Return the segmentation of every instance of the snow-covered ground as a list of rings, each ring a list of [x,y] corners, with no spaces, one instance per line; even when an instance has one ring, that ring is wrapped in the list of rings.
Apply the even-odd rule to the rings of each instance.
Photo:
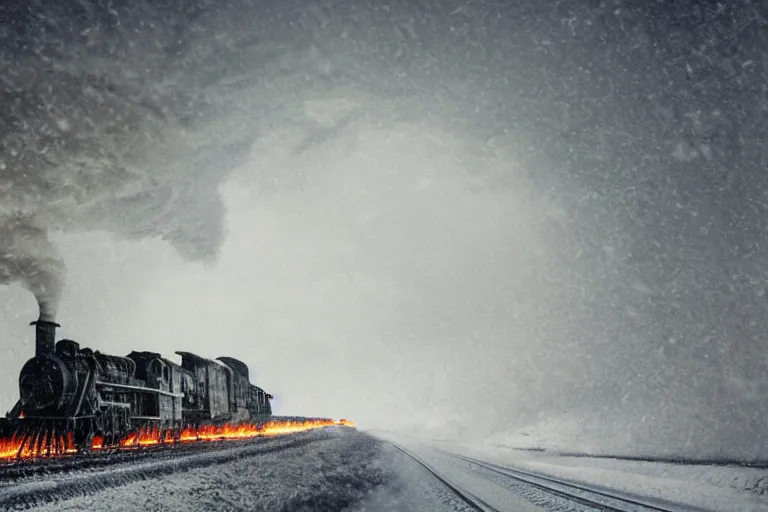
[[[582,511],[591,509],[478,468],[455,456],[459,455],[616,491],[684,505],[680,510],[743,511],[768,511],[768,500],[764,495],[768,471],[738,468],[692,466],[567,457],[489,446],[460,444],[389,433],[365,433],[353,429],[336,427],[273,439],[265,439],[172,460],[115,465],[101,469],[20,481],[0,487],[0,510],[11,510],[9,497],[22,496],[13,506],[36,511],[128,511],[181,510],[198,511],[221,510],[276,511],[417,512],[434,511],[461,512],[473,509],[418,462],[387,441],[394,441],[416,454],[450,482],[501,511]]]
[[[594,485],[621,492],[661,499],[705,510],[726,511],[768,510],[768,470],[747,467],[681,464],[598,458],[562,456],[542,451],[521,450],[489,442],[461,444],[455,441],[427,440],[401,435],[396,436],[419,445],[515,468],[574,482]]]
[[[181,463],[177,470],[170,464],[160,471],[150,464],[142,464],[137,467],[120,467],[89,475],[70,475],[68,479],[79,478],[83,480],[82,485],[69,488],[59,501],[47,503],[31,510],[40,511],[143,511],[166,510],[203,511],[222,510],[265,511],[342,510],[363,499],[389,478],[388,469],[380,461],[381,444],[368,436],[347,428],[330,428],[288,436],[275,440],[256,440],[252,443],[232,448],[226,458],[199,457],[190,464]],[[55,488],[47,490],[40,499],[49,500],[58,493]],[[58,482],[62,488],[67,482],[66,476]],[[262,444],[265,450],[252,450]]]
[[[5,494],[0,486],[0,510],[65,511],[149,511],[172,510],[197,511],[267,511],[271,512],[324,511],[373,512],[396,511],[411,512],[440,511],[463,512],[472,510],[440,482],[426,477],[420,467],[390,444],[350,428],[333,427],[274,439],[260,440],[215,452],[180,458],[176,463],[167,460],[119,466],[9,484]],[[24,496],[12,509],[4,499],[19,494]]]
[[[561,466],[590,468],[626,471],[643,475],[662,475],[667,478],[698,482],[720,487],[726,487],[768,497],[768,470],[757,467],[739,466],[735,464],[694,464],[623,460],[619,457],[605,456],[598,445],[591,453],[602,456],[598,458],[583,455],[573,456],[569,446],[565,444],[554,435],[550,437],[522,432],[516,434],[491,437],[481,442],[463,443],[476,453],[481,453],[508,460],[532,459],[541,464],[554,463]],[[675,459],[675,455],[663,454],[671,459]],[[456,446],[457,442],[453,441],[450,446]]]

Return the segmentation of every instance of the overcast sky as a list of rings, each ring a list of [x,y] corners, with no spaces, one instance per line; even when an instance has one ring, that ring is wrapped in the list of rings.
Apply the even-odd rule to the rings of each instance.
[[[140,1],[112,11],[87,1],[74,8],[47,1],[31,11],[2,6],[15,22],[0,29],[0,85],[6,93],[0,105],[0,212],[4,249],[0,257],[0,318],[7,368],[0,380],[2,402],[8,410],[17,396],[16,374],[33,351],[31,321],[38,315],[31,289],[65,278],[58,316],[63,334],[108,353],[125,354],[135,349],[236,356],[248,362],[257,383],[276,395],[279,413],[350,417],[371,428],[406,426],[468,437],[553,425],[566,438],[619,451],[672,451],[755,454],[766,422],[765,275],[765,110],[766,14],[756,6],[718,7],[705,2],[631,7],[616,1],[598,7],[519,2],[395,2],[365,6],[357,2],[231,2],[225,7]]]

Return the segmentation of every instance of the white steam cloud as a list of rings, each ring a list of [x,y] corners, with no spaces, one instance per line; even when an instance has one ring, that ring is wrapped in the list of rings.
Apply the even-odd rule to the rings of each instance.
[[[4,219],[0,217],[0,239],[2,243],[0,250],[0,284],[8,284],[17,281],[34,294],[39,306],[39,318],[43,320],[54,321],[56,316],[63,288],[65,271],[63,262],[56,247],[49,239],[46,228],[34,225],[34,220],[16,216]]]

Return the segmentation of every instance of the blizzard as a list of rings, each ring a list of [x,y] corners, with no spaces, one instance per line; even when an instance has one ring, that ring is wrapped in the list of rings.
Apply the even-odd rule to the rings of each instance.
[[[254,382],[274,395],[275,414],[354,419],[360,429],[313,443],[301,467],[301,450],[234,460],[215,459],[222,475],[192,464],[181,473],[157,473],[180,507],[263,507],[284,510],[385,507],[388,494],[402,507],[471,506],[472,496],[495,508],[511,488],[536,506],[569,507],[503,473],[512,465],[564,481],[583,480],[654,499],[724,510],[747,510],[763,499],[768,413],[765,339],[768,211],[766,166],[768,15],[761,3],[510,2],[499,0],[397,0],[367,4],[351,0],[62,2],[13,0],[0,7],[0,330],[3,334],[0,410],[9,411],[19,398],[18,372],[35,350],[28,323],[39,318],[61,323],[60,335],[108,354],[190,351],[210,359],[226,355],[248,362]],[[74,479],[55,506],[163,508],[150,482],[130,478],[120,485],[81,491]],[[366,432],[419,438],[410,451],[456,485],[455,493],[411,457]],[[264,479],[248,478],[247,460],[267,469]],[[441,441],[454,456],[433,451]]]

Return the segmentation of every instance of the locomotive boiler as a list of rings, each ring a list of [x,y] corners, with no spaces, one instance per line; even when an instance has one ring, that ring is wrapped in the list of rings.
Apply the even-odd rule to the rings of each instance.
[[[176,352],[181,358],[180,366],[154,352],[134,351],[124,357],[106,354],[81,347],[77,342],[67,339],[56,341],[56,323],[42,319],[32,323],[36,331],[35,356],[24,364],[19,377],[20,398],[5,420],[3,430],[26,430],[33,429],[66,434],[72,438],[76,449],[86,451],[96,436],[107,444],[115,443],[130,433],[145,428],[159,429],[176,439],[185,428],[209,425],[252,423],[272,417],[271,395],[251,383],[247,364],[232,357],[220,357],[213,361],[188,352]]]

